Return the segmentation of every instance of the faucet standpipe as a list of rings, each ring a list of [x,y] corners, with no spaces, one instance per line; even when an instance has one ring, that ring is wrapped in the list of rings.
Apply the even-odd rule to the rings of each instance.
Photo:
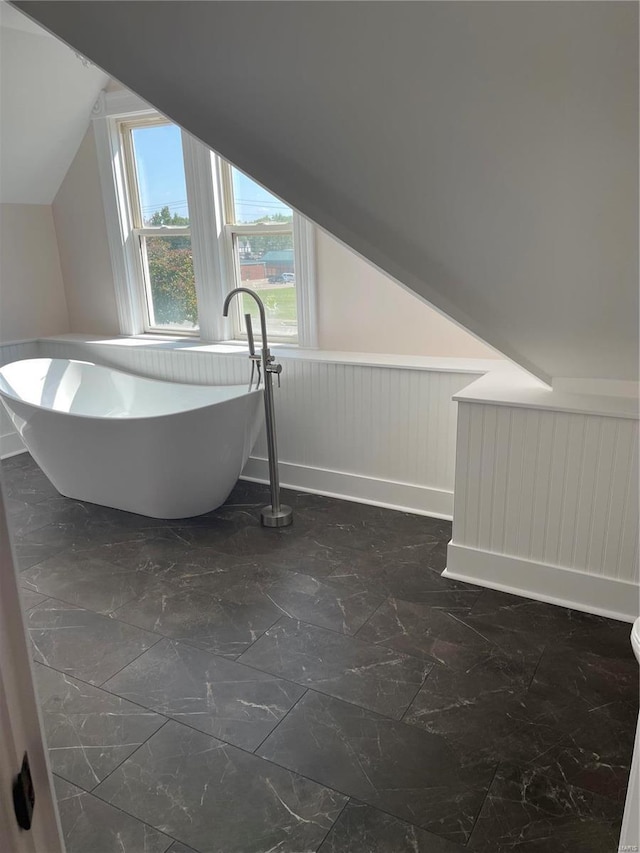
[[[273,374],[277,375],[279,388],[282,365],[275,362],[275,357],[271,355],[268,346],[266,327],[266,316],[263,302],[255,292],[247,288],[240,287],[234,289],[228,293],[224,303],[223,316],[227,317],[230,303],[235,296],[241,293],[249,294],[257,303],[260,317],[262,345],[260,355],[256,354],[250,313],[245,313],[248,343],[252,369],[249,390],[251,392],[255,365],[258,373],[257,391],[260,384],[260,372],[261,365],[264,378],[264,399],[271,500],[271,504],[262,509],[260,515],[262,525],[266,527],[282,527],[290,525],[294,519],[291,507],[280,504],[280,495],[275,416],[273,396]]]

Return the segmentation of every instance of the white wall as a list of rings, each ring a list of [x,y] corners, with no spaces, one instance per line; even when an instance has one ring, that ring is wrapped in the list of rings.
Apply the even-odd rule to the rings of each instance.
[[[51,205],[1,204],[0,209],[0,341],[5,342],[63,333],[69,331],[69,323]]]
[[[72,331],[111,335],[118,332],[118,320],[112,272],[97,162],[93,130],[90,126],[56,195],[53,205],[53,212],[69,316],[70,327]]]
[[[98,94],[107,81],[107,76],[94,67],[84,63],[68,47],[3,2],[0,7],[0,202],[9,203],[51,204],[81,140]]]
[[[341,351],[481,358],[495,358],[499,355],[447,319],[331,237],[317,230],[317,273],[318,335],[320,348]],[[116,335],[119,328],[93,130],[90,126],[55,199],[53,210],[70,321],[70,330],[77,333]]]
[[[499,354],[426,304],[410,291],[406,290],[330,236],[318,229],[316,243],[317,261],[318,340],[320,348],[326,350],[472,358],[500,358]]]
[[[638,374],[637,288],[638,194],[638,8],[636,3],[597,2],[511,3],[190,3],[157,3],[151,16],[145,3],[116,4],[28,2],[19,4],[88,55],[103,68],[308,216],[503,352],[540,376],[633,380]]]

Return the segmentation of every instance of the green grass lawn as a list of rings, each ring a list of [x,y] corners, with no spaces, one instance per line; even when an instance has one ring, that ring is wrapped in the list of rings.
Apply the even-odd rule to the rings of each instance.
[[[257,295],[261,298],[265,305],[267,320],[270,326],[279,326],[286,327],[295,326],[297,321],[296,296],[295,286],[286,287],[275,287],[256,290]],[[243,313],[250,313],[255,330],[259,330],[258,308],[253,298],[243,293]]]

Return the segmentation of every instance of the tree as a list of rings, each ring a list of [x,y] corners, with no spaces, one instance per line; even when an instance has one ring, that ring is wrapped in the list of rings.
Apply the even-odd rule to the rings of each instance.
[[[177,213],[171,214],[168,206],[164,206],[161,210],[153,213],[152,216],[148,219],[146,224],[153,227],[166,226],[186,226],[190,225],[188,217],[179,216]]]
[[[146,244],[149,273],[155,318],[156,322],[161,325],[175,325],[187,322],[197,326],[198,319],[192,255],[191,248],[181,248],[171,244],[177,239],[185,239],[189,243],[189,238],[147,237]]]
[[[182,227],[189,226],[190,222],[187,217],[179,216],[177,213],[171,214],[168,206],[164,206],[161,210],[153,213],[146,223],[149,227],[174,226],[178,226]],[[163,238],[168,241],[171,247],[177,249],[191,249],[190,237],[180,236]]]

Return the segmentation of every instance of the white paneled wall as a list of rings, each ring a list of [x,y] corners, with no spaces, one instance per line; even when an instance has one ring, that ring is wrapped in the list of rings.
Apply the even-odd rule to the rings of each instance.
[[[319,357],[280,357],[283,363],[282,388],[275,388],[281,479],[283,485],[447,517],[452,516],[457,403],[451,397],[475,379],[482,370],[422,369],[327,361]],[[247,355],[222,354],[204,346],[176,344],[168,347],[133,341],[127,345],[66,340],[40,340],[38,354],[49,357],[84,358],[143,375],[191,383],[231,384],[248,382],[249,370]],[[247,478],[267,480],[266,445],[262,433],[244,472]]]
[[[630,619],[638,612],[638,419],[461,401],[459,405],[453,536],[449,551],[447,575],[474,578],[490,585]]]

